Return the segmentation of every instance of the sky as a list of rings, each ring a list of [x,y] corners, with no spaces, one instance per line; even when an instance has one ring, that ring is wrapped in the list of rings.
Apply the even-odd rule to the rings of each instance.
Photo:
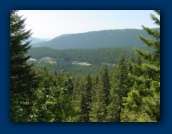
[[[158,26],[154,24],[150,17],[150,13],[151,14],[157,15],[156,14],[153,10],[19,10],[18,14],[23,16],[23,18],[27,18],[26,19],[25,23],[26,25],[25,29],[27,30],[32,29],[32,37],[41,38],[46,38],[51,39],[61,35],[66,34],[80,33],[92,31],[107,30],[114,29],[112,30],[119,29],[142,29],[141,25],[143,25],[150,28],[154,28],[158,27]]]

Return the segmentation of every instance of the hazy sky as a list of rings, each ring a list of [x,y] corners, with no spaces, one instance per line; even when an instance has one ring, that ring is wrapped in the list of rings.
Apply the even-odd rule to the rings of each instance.
[[[92,31],[104,30],[115,29],[127,29],[131,28],[138,29],[142,29],[142,25],[152,28],[158,27],[153,23],[153,22],[150,17],[151,13],[156,15],[155,11],[149,10],[19,10],[18,14],[23,16],[23,18],[27,18],[25,22],[26,24],[26,29],[32,29],[33,34],[32,35],[33,37],[42,38],[47,38],[51,39],[55,37],[63,34],[78,33]]]

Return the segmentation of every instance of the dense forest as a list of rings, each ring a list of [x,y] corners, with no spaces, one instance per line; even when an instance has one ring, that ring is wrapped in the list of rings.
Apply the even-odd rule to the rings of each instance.
[[[75,75],[80,75],[93,74],[97,73],[102,69],[104,65],[107,65],[108,69],[112,70],[113,66],[114,67],[118,60],[118,58],[121,52],[125,52],[127,62],[132,54],[134,59],[135,58],[137,57],[136,54],[131,47],[129,48],[109,48],[89,49],[74,49],[58,50],[45,47],[39,47],[37,48],[32,48],[28,51],[27,55],[30,55],[31,57],[28,61],[28,63],[33,63],[35,64],[34,68],[41,68],[43,69],[46,65],[50,64],[52,65],[50,69],[51,72],[56,71],[62,73],[71,73]]]
[[[148,33],[151,38],[140,36],[139,37],[146,47],[144,49],[138,48],[128,48],[124,47],[91,49],[78,49],[58,50],[44,47],[36,48],[31,48],[30,43],[31,42],[26,40],[31,36],[31,31],[25,30],[25,19],[18,15],[17,10],[11,10],[10,13],[10,120],[13,122],[159,122],[160,120],[160,30],[150,28],[143,26],[144,31]],[[156,25],[160,26],[160,20],[156,16],[151,14],[151,18]],[[75,64],[81,64],[81,62],[89,66],[78,66]],[[160,15],[160,10],[155,10],[155,14]],[[41,62],[44,57],[44,61],[48,59],[48,62]],[[41,64],[37,65],[39,61]],[[28,61],[32,59],[29,63]]]

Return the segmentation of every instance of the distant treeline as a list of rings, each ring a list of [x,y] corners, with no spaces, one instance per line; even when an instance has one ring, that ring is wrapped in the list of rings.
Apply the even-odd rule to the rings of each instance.
[[[136,58],[137,57],[135,52],[132,47],[125,47],[109,48],[89,49],[72,49],[58,50],[45,47],[39,47],[37,48],[31,48],[28,53],[29,56],[30,54],[32,58],[41,59],[39,58],[48,57],[46,56],[53,58],[53,59],[56,63],[52,65],[51,71],[55,71],[63,73],[72,73],[76,75],[90,74],[94,74],[100,71],[100,70],[105,64],[111,70],[118,61],[119,56],[121,52],[125,53],[126,57],[126,60],[129,60],[129,57],[133,56],[133,58]],[[92,65],[90,66],[85,66],[75,65],[71,63],[74,61],[83,62],[87,62]],[[35,68],[44,68],[45,65],[47,65],[47,63],[39,63],[35,62]],[[151,51],[151,48],[147,47],[146,47],[143,49]]]

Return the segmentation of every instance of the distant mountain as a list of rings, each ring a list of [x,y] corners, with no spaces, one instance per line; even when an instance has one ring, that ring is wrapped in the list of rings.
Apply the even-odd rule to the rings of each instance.
[[[27,39],[27,41],[31,41],[30,45],[32,45],[32,47],[36,47],[36,44],[39,43],[46,41],[47,41],[51,40],[47,38],[41,38],[29,37],[31,38]]]
[[[37,43],[32,46],[34,47],[44,46],[55,49],[91,49],[95,48],[112,47],[139,47],[143,45],[143,42],[139,40],[138,35],[141,35],[148,38],[153,38],[147,34],[144,30],[132,29],[122,29],[118,30],[111,30],[95,31],[83,33],[73,34],[67,34],[59,36],[51,40]]]

